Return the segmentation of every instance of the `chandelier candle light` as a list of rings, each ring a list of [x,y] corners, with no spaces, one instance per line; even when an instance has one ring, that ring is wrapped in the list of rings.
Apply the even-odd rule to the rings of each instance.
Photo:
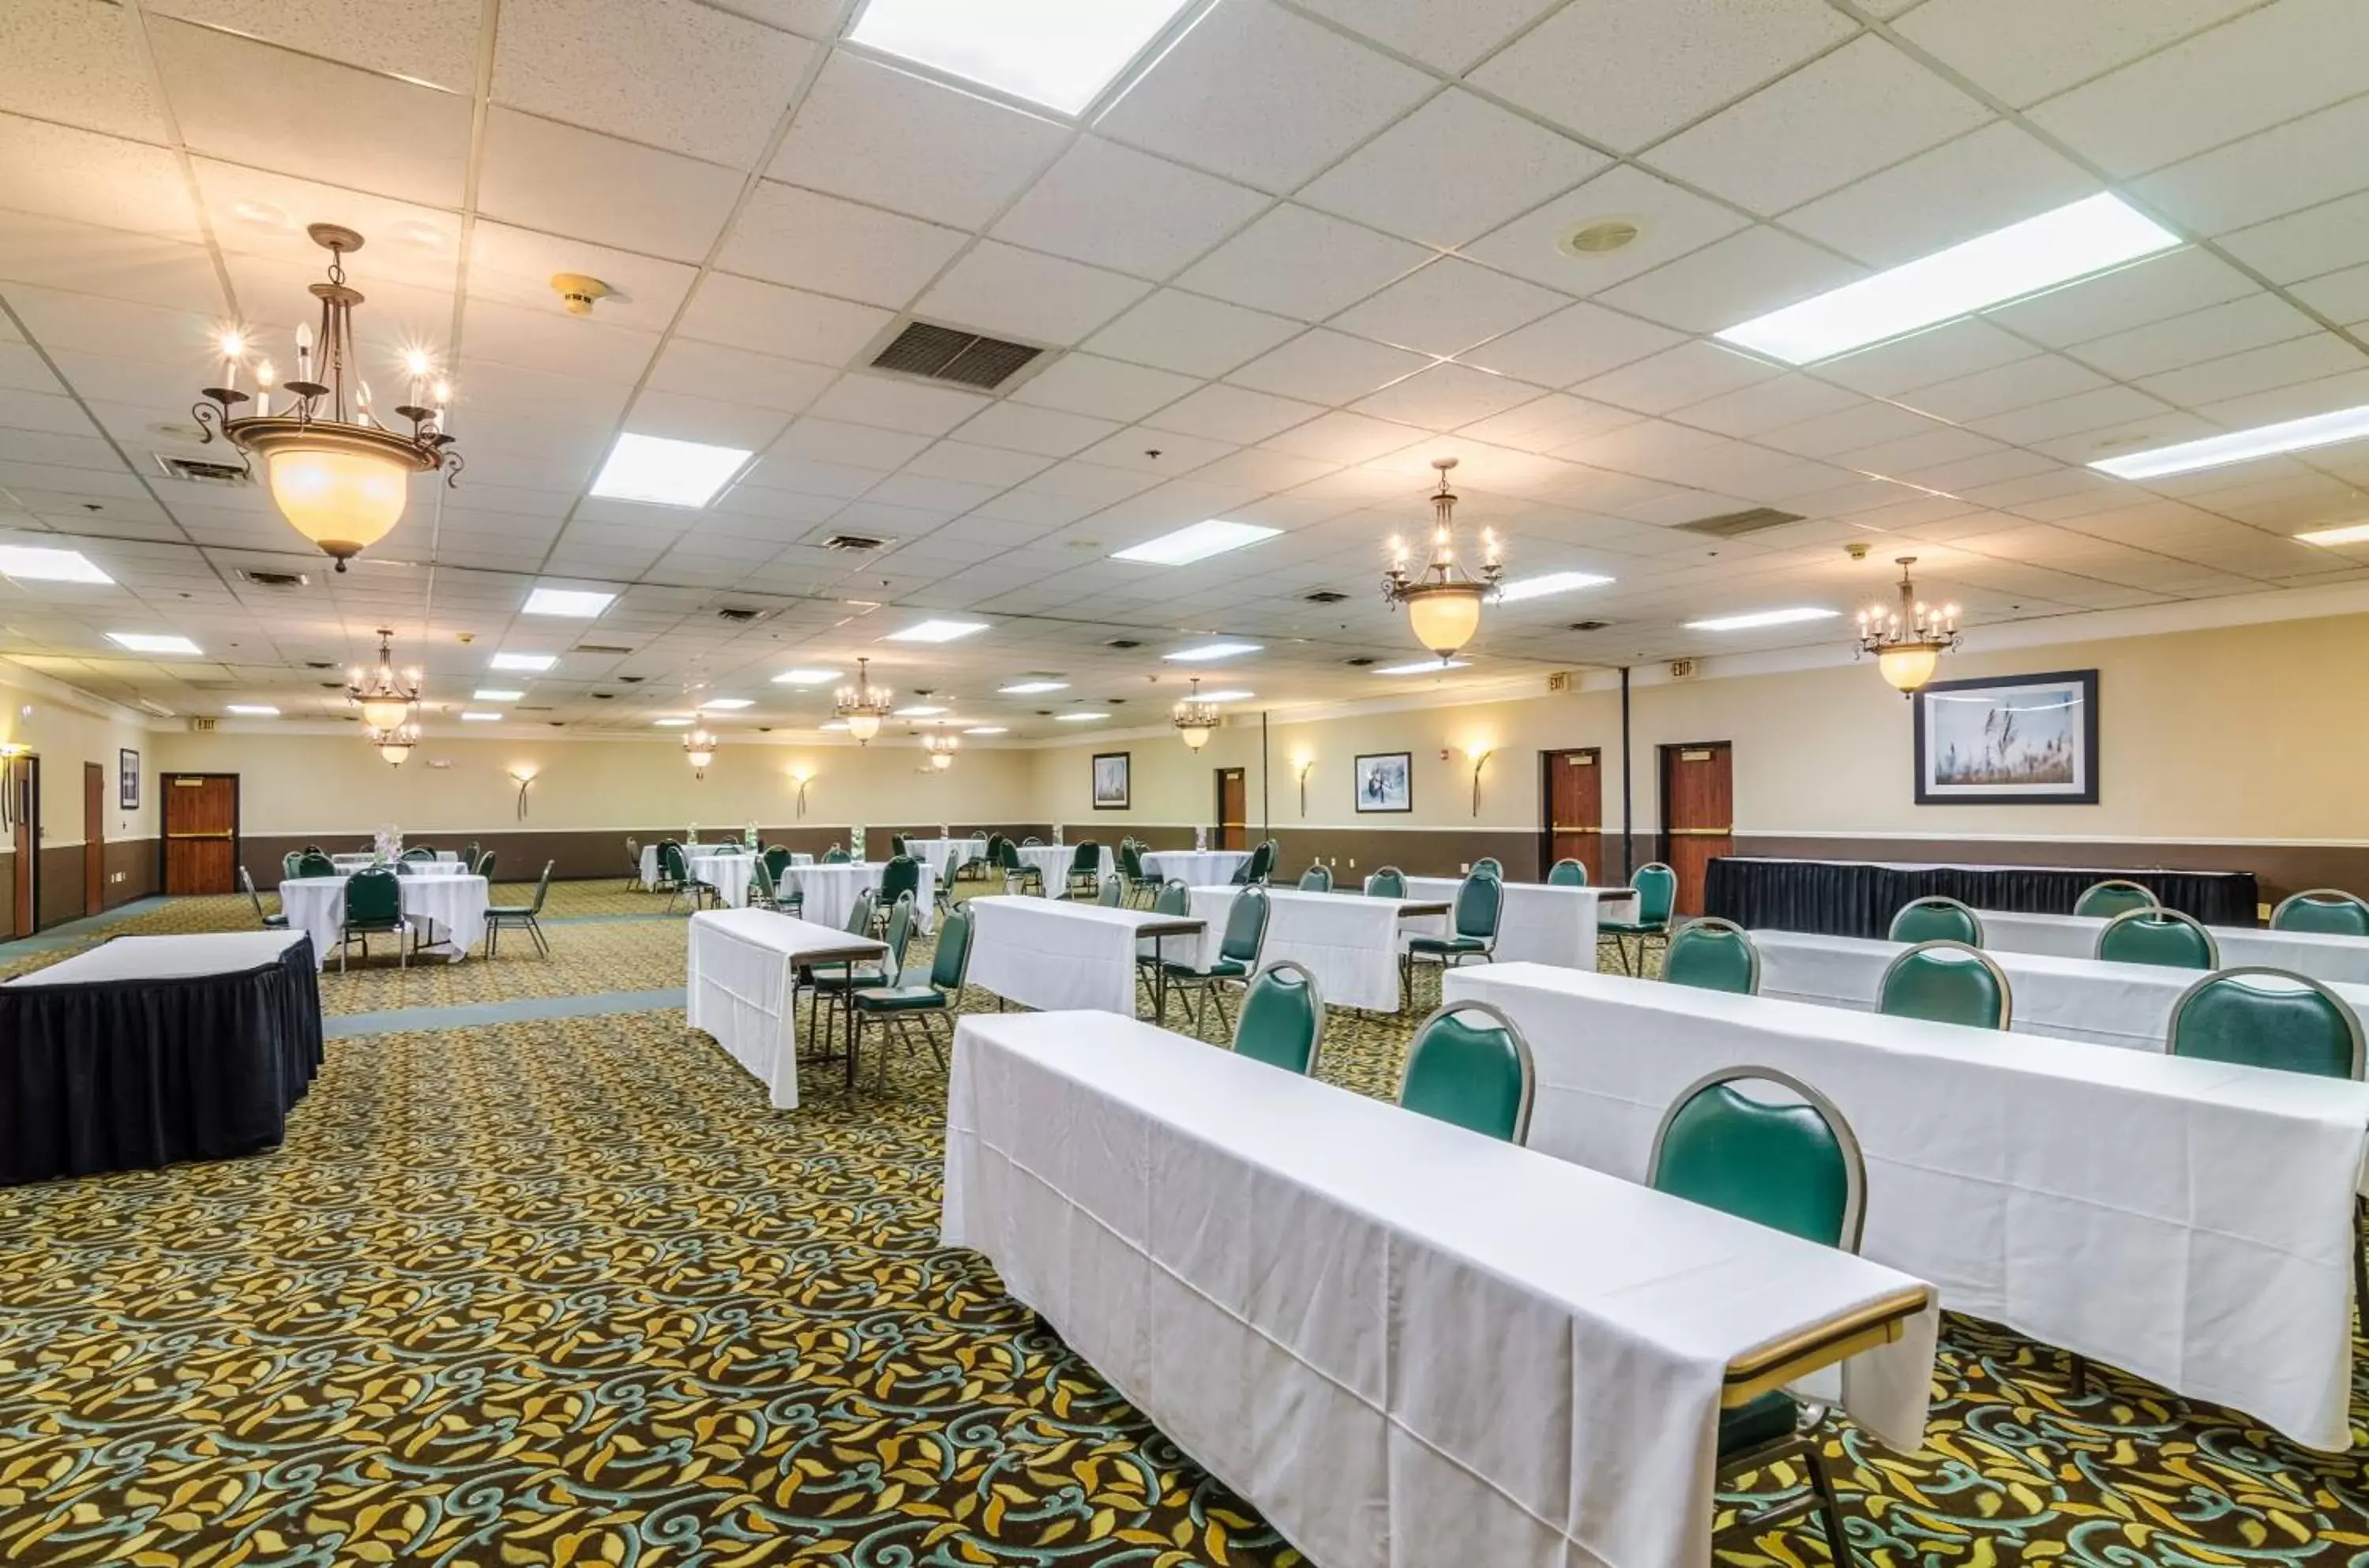
[[[841,687],[836,694],[835,709],[838,717],[846,721],[850,732],[861,746],[878,734],[884,720],[892,713],[894,706],[893,692],[875,692],[868,681],[868,658],[859,658],[858,681],[851,687]]]
[[[1385,603],[1406,606],[1411,628],[1420,643],[1446,661],[1471,640],[1479,627],[1483,601],[1496,594],[1503,569],[1494,532],[1483,531],[1484,561],[1479,577],[1466,573],[1455,561],[1454,509],[1458,498],[1449,487],[1448,474],[1459,460],[1448,456],[1432,461],[1441,478],[1432,498],[1436,514],[1431,557],[1419,578],[1407,573],[1408,553],[1398,538],[1391,541],[1392,560],[1383,581]]]
[[[249,343],[240,331],[223,334],[222,385],[204,388],[192,412],[210,443],[218,432],[246,457],[264,456],[274,501],[286,521],[346,570],[349,559],[385,536],[404,516],[411,474],[444,471],[452,485],[464,464],[445,427],[449,387],[433,378],[429,358],[418,349],[404,356],[410,399],[392,411],[410,427],[407,433],[382,423],[374,415],[353,338],[352,311],[365,297],[346,283],[341,257],[363,246],[362,235],[340,225],[315,223],[306,232],[332,255],[326,280],[309,286],[320,304],[319,331],[301,322],[295,331],[295,377],[280,383],[269,359],[255,366],[256,393],[252,397],[237,386]],[[274,388],[289,399],[283,412],[272,412]]]
[[[346,694],[368,727],[370,741],[391,765],[400,766],[421,735],[416,720],[421,694],[422,671],[415,667],[397,672],[391,663],[391,628],[378,628],[381,646],[375,669],[349,668]]]
[[[929,766],[938,771],[945,771],[952,766],[959,743],[957,737],[933,729],[922,735],[922,744],[929,756]]]
[[[1201,699],[1198,691],[1198,678],[1193,678],[1189,696],[1176,704],[1173,713],[1173,723],[1189,750],[1197,752],[1204,747],[1219,721],[1220,714],[1216,704]]]
[[[1913,696],[1933,679],[1940,656],[1959,647],[1958,605],[1951,604],[1936,610],[1918,601],[1909,571],[1917,557],[1897,558],[1903,569],[1897,607],[1890,610],[1879,604],[1858,614],[1859,635],[1853,655],[1874,655],[1882,676],[1906,696]]]
[[[694,779],[704,779],[704,770],[713,761],[717,744],[716,738],[703,728],[695,728],[683,739],[683,747],[687,759],[694,769]]]

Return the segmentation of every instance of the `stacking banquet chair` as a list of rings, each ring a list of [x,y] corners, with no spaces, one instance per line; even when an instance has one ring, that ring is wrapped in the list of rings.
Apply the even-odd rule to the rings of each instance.
[[[822,864],[851,864],[851,856],[849,852],[837,842],[833,842],[821,858]]]
[[[1302,966],[1291,960],[1277,960],[1261,968],[1245,989],[1231,1040],[1235,1054],[1251,1058],[1298,1074],[1314,1077],[1318,1067],[1327,1013],[1314,976]]]
[[[484,877],[490,887],[496,877],[497,852],[486,851],[477,854],[473,861],[464,863],[473,874]]]
[[[918,902],[921,879],[921,863],[910,855],[899,853],[889,860],[883,867],[875,907],[886,906],[892,910],[900,901],[910,907]],[[886,915],[877,917],[885,926]]]
[[[711,883],[692,877],[688,869],[688,856],[681,844],[670,841],[660,845],[661,883],[669,887],[670,895],[667,912],[671,912],[678,899],[687,893],[691,898],[693,910],[700,909],[705,899],[715,896],[716,891]]]
[[[333,877],[340,875],[338,868],[326,854],[316,850],[307,849],[299,858],[295,874],[299,878]]]
[[[242,864],[239,868],[239,878],[243,889],[249,896],[260,925],[266,929],[285,930],[290,923],[285,913],[275,915],[265,912],[259,894],[250,874]]]
[[[628,835],[624,841],[629,867],[626,891],[641,890],[643,884],[641,866],[641,850],[637,839]]]
[[[1978,947],[1983,945],[1983,930],[1977,912],[1957,899],[1938,896],[1916,898],[1896,911],[1888,932],[1890,941],[1911,944],[1935,940],[1950,940]]]
[[[2109,918],[2127,910],[2157,908],[2158,901],[2154,893],[2143,885],[2124,879],[2107,879],[2090,886],[2077,898],[2073,912],[2078,917]]]
[[[1125,907],[1134,907],[1158,885],[1148,876],[1142,863],[1143,847],[1138,841],[1128,838],[1122,841],[1117,852],[1118,868],[1125,888]]]
[[[781,910],[781,890],[764,856],[760,854],[752,858],[745,898],[748,908],[777,911]]]
[[[818,1003],[825,1012],[822,1040],[827,1044],[833,1025],[828,1013],[838,1010],[858,989],[899,985],[905,953],[914,921],[912,898],[908,894],[888,915],[886,940],[889,950],[882,960],[843,961],[805,973],[801,981],[810,989],[808,1024],[813,1025]],[[877,905],[868,888],[856,895],[846,929],[851,935],[872,936]]]
[[[1102,847],[1094,841],[1086,839],[1074,847],[1065,879],[1064,895],[1071,899],[1098,897],[1101,885]]]
[[[2270,926],[2275,930],[2369,937],[2369,903],[2348,892],[2329,887],[2299,892],[2283,899],[2273,911]]]
[[[1253,873],[1257,853],[1253,851],[1249,858],[1238,864],[1229,879],[1229,884],[1234,886],[1248,886],[1253,880]]]
[[[910,854],[907,838],[900,834],[891,834],[891,845],[892,858]]]
[[[1961,942],[1937,940],[1917,944],[1897,956],[1887,967],[1879,984],[1877,1011],[1883,1014],[2005,1031],[2011,1026],[2011,993],[2006,974],[1987,954]]]
[[[1270,903],[1265,889],[1253,885],[1234,895],[1217,956],[1206,967],[1187,959],[1164,959],[1159,966],[1159,987],[1154,999],[1158,1020],[1164,1025],[1166,995],[1176,990],[1196,1034],[1203,1025],[1203,1010],[1195,1007],[1192,997],[1198,991],[1215,1010],[1221,1027],[1231,1028],[1222,995],[1226,986],[1242,987],[1258,968],[1269,921]]]
[[[1261,841],[1253,853],[1251,882],[1263,885],[1271,881],[1279,858],[1279,842],[1272,838]]]
[[[2129,910],[2110,919],[2098,934],[2093,956],[2101,960],[2201,969],[2218,967],[2217,943],[2209,931],[2192,917],[2169,909]]]
[[[1026,891],[1032,882],[1039,895],[1045,891],[1040,869],[1032,863],[1022,860],[1019,852],[1021,846],[1005,838],[999,844],[999,868],[1002,876],[1004,889],[1007,894]]]
[[[291,851],[282,856],[282,880],[292,879],[299,876],[304,854],[300,851]]]
[[[506,926],[521,927],[528,932],[543,956],[550,956],[548,944],[540,929],[538,919],[546,899],[555,862],[547,860],[539,878],[532,904],[515,906],[489,906],[486,911],[486,954],[489,959],[497,955],[499,931]]]
[[[424,845],[415,845],[406,849],[400,858],[403,863],[434,862],[437,858],[436,852],[430,847]]]
[[[1535,1090],[1535,1071],[1531,1050],[1512,1020],[1494,1005],[1472,1001],[1446,1004],[1427,1016],[1414,1031],[1396,1099],[1401,1107],[1518,1145],[1526,1142]]]
[[[1125,884],[1119,875],[1115,873],[1104,877],[1096,898],[1096,902],[1101,907],[1117,909],[1124,905],[1126,895]]]
[[[649,890],[674,892],[679,885],[675,880],[677,869],[682,863],[681,853],[682,847],[679,841],[669,838],[659,841],[657,846],[656,876]]]
[[[1583,863],[1575,859],[1564,858],[1556,862],[1550,869],[1546,881],[1548,886],[1583,887],[1587,885],[1586,869]]]
[[[1630,880],[1635,894],[1632,915],[1599,919],[1599,932],[1613,936],[1626,974],[1642,976],[1652,939],[1661,937],[1666,949],[1677,887],[1677,874],[1664,863],[1651,863],[1638,868]],[[1636,943],[1633,958],[1630,943]]]
[[[1735,1067],[1718,1070],[1683,1091],[1660,1123],[1650,1157],[1646,1185],[1817,1243],[1858,1252],[1864,1216],[1865,1166],[1858,1142],[1837,1108],[1815,1089],[1772,1068]],[[1719,1414],[1715,1464],[1722,1476],[1787,1459],[1800,1461],[1812,1484],[1808,1493],[1736,1523],[1757,1534],[1775,1520],[1814,1509],[1821,1516],[1832,1559],[1838,1566],[1856,1562],[1821,1450],[1826,1407],[1801,1402],[1783,1391],[1772,1391]],[[1737,1084],[1762,1082],[1782,1093],[1766,1099],[1741,1093]]]
[[[1665,949],[1662,977],[1665,981],[1697,988],[1750,995],[1757,993],[1761,966],[1759,954],[1748,933],[1732,921],[1706,916],[1687,923],[1672,935]]]
[[[776,844],[768,846],[764,851],[761,857],[777,888],[784,876],[794,862],[793,853],[785,846]]]
[[[1495,856],[1483,856],[1471,864],[1471,875],[1484,875],[1495,877],[1502,881],[1504,877],[1503,864]]]
[[[368,935],[385,933],[395,936],[399,967],[408,967],[403,939],[410,931],[401,909],[401,884],[394,872],[378,866],[359,871],[346,880],[345,914],[340,933],[339,956],[341,974],[346,969],[348,946],[359,940],[366,961],[369,956]]]
[[[1165,957],[1161,938],[1139,940],[1136,960],[1138,982],[1154,1002],[1154,1015],[1164,1023],[1164,986],[1162,969]],[[1190,913],[1190,887],[1182,878],[1172,878],[1155,889],[1150,912],[1180,918]]]
[[[1444,969],[1471,961],[1491,962],[1501,922],[1505,892],[1500,879],[1476,871],[1464,878],[1453,905],[1448,933],[1441,936],[1417,935],[1407,938],[1401,954],[1402,1009],[1413,1005],[1414,970],[1417,964],[1436,964]]]
[[[913,985],[897,983],[856,989],[850,997],[853,1017],[850,1049],[849,1082],[853,1083],[866,1018],[876,1018],[891,1036],[910,1046],[909,1027],[918,1023],[921,1036],[943,1069],[947,1059],[928,1021],[938,1016],[947,1021],[947,1046],[952,1044],[953,1018],[965,988],[971,946],[971,916],[958,908],[945,915],[939,932],[927,983]],[[885,1078],[887,1064],[884,1052],[879,1076]]]
[[[1299,891],[1329,892],[1333,890],[1333,879],[1330,870],[1326,866],[1312,864],[1300,875],[1297,886]]]
[[[965,866],[962,850],[957,847],[949,850],[944,869],[933,889],[933,901],[937,918],[943,919],[959,907],[955,896],[956,885]]]
[[[1368,897],[1406,898],[1407,889],[1404,873],[1395,866],[1386,865],[1368,875],[1365,880],[1363,889]]]
[[[469,841],[459,853],[459,863],[465,866],[474,865],[480,856],[480,846],[477,841]]]

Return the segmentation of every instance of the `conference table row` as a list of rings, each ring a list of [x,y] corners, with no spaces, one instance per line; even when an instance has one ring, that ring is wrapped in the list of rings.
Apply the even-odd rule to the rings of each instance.
[[[2208,924],[2223,967],[2258,966],[2283,968],[2328,982],[2369,985],[2369,938],[2332,933]],[[1978,910],[1985,949],[1997,955],[2015,953],[2077,958],[2091,957],[2107,921],[2097,917]]]

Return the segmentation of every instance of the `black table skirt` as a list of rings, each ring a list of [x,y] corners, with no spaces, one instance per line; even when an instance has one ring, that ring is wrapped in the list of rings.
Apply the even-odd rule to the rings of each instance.
[[[1711,861],[1706,880],[1706,912],[1747,927],[1863,937],[1884,937],[1898,909],[1916,898],[1939,895],[1955,898],[1977,910],[2069,914],[2081,890],[2109,876],[2136,881],[2153,890],[2162,904],[2215,925],[2254,926],[2259,891],[2252,873],[2154,870],[2116,871],[2046,866],[1894,866],[1868,863],[1722,857]]]
[[[277,960],[245,972],[146,980],[0,987],[0,1185],[239,1155],[279,1145],[284,1136],[287,1113],[303,1097],[325,1056],[316,964],[309,939],[300,939]]]

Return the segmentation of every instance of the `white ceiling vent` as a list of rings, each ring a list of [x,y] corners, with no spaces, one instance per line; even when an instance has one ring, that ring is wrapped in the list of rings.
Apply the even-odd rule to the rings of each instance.
[[[986,391],[1004,390],[1045,354],[1044,348],[988,336],[969,329],[910,319],[869,361],[873,369]]]

